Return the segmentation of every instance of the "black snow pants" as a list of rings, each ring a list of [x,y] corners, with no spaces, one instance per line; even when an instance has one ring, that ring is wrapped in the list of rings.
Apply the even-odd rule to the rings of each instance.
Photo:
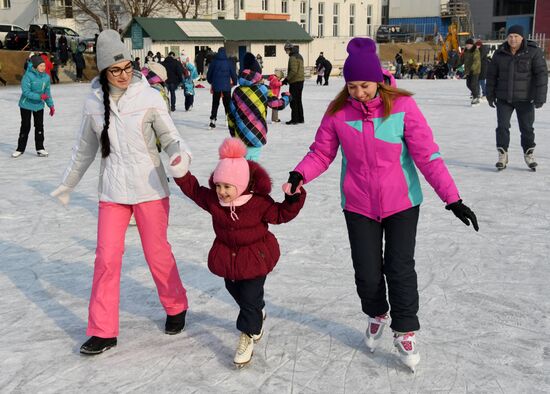
[[[31,115],[34,119],[34,129],[35,147],[37,151],[44,149],[44,129],[43,125],[44,111],[43,109],[39,111],[33,111],[22,108],[20,108],[21,118],[21,123],[20,132],[19,136],[18,141],[17,151],[21,152],[25,151],[31,126]]]
[[[416,232],[420,208],[416,206],[383,219],[380,223],[362,215],[348,211],[344,211],[350,242],[357,292],[361,300],[363,312],[371,317],[375,317],[386,313],[391,306],[391,327],[394,331],[403,332],[416,331],[420,327],[417,315],[419,304],[414,256]],[[387,300],[386,289],[386,282],[388,290],[389,304]]]
[[[515,109],[521,135],[521,144],[524,153],[529,149],[535,147],[535,135],[533,125],[535,118],[535,112],[534,105],[528,101],[524,101],[509,103],[503,100],[497,99],[496,102],[497,116],[496,143],[497,148],[500,147],[507,151],[509,146],[510,138],[510,120],[513,112]]]
[[[245,280],[238,280],[234,281],[225,279],[225,284],[226,288],[233,297],[239,306],[240,310],[236,324],[237,329],[242,332],[251,335],[256,335],[260,333],[262,328],[263,320],[262,310],[265,306],[264,297],[264,287],[266,276]]]

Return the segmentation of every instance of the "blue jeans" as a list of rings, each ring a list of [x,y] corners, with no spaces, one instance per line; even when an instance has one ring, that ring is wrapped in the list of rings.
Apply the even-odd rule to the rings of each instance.
[[[171,111],[175,111],[176,99],[176,92],[178,85],[179,84],[172,83],[168,83],[167,85],[166,83],[167,88],[170,93],[170,105]]]
[[[480,89],[481,87],[482,96],[486,96],[486,79],[480,79],[479,81]]]

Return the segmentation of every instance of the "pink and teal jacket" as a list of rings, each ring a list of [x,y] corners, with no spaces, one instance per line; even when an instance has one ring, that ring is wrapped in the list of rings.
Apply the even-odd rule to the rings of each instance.
[[[432,132],[414,99],[410,97],[399,97],[395,101],[389,118],[383,119],[383,104],[380,96],[374,99],[364,104],[350,97],[343,108],[334,115],[325,114],[309,152],[294,169],[304,177],[304,183],[308,183],[326,171],[336,156],[339,147],[342,154],[341,185],[342,209],[361,214],[377,221],[394,214],[420,204],[423,198],[415,164],[441,199],[448,205],[460,199],[457,188],[439,152],[438,146],[434,141]]]

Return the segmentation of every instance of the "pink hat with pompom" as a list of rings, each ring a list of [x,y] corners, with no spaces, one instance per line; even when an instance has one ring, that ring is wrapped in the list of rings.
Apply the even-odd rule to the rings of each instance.
[[[239,138],[226,138],[223,142],[219,149],[219,154],[220,160],[213,174],[213,183],[224,183],[232,185],[236,187],[238,196],[240,196],[246,189],[249,183],[250,175],[249,165],[245,157],[247,150],[246,146]]]

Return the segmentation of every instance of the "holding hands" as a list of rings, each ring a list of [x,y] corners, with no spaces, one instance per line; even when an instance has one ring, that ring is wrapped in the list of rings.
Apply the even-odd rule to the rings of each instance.
[[[293,195],[299,193],[300,193],[300,189],[303,184],[303,176],[299,173],[295,171],[291,171],[288,179],[287,183],[283,184],[282,188],[285,194],[289,195]]]
[[[191,160],[189,155],[184,152],[179,154],[175,154],[170,157],[170,165],[168,170],[170,174],[173,178],[180,178],[184,176],[188,172],[189,166]]]

